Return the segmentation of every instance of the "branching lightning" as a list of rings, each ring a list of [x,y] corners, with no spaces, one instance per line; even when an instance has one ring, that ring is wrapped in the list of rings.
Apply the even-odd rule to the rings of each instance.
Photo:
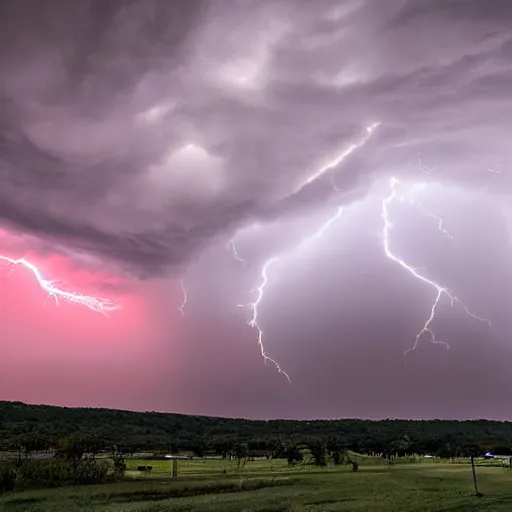
[[[289,376],[280,366],[278,362],[267,355],[263,341],[263,331],[259,325],[258,320],[258,308],[264,296],[264,292],[268,282],[268,269],[279,260],[279,257],[274,257],[266,261],[261,272],[261,284],[256,288],[257,294],[255,301],[246,306],[252,310],[252,318],[248,321],[248,325],[256,330],[258,335],[257,342],[259,346],[261,354],[266,364],[269,360],[276,367],[279,372],[285,376],[291,384],[291,381]]]
[[[456,304],[461,305],[466,314],[474,319],[488,324],[492,330],[491,321],[480,317],[471,312],[465,303],[463,302],[447,288],[424,276],[420,268],[413,267],[402,258],[394,253],[391,248],[390,237],[394,226],[390,219],[390,208],[395,201],[407,199],[411,205],[418,207],[424,215],[436,221],[438,231],[450,240],[456,240],[445,227],[443,218],[428,211],[413,193],[414,189],[423,187],[421,185],[407,186],[393,176],[390,181],[390,194],[382,199],[380,215],[384,223],[381,234],[383,250],[387,258],[400,266],[418,281],[431,288],[435,293],[429,315],[421,329],[415,337],[413,346],[404,352],[404,358],[410,352],[416,349],[423,336],[428,336],[433,344],[443,345],[447,350],[450,346],[445,342],[437,339],[432,327],[443,296],[448,298],[452,307]],[[287,372],[283,370],[276,360],[268,356],[264,344],[264,332],[260,324],[260,307],[263,301],[270,282],[269,273],[278,263],[283,262],[292,254],[301,249],[307,244],[322,237],[332,224],[342,216],[343,208],[339,206],[336,213],[332,216],[311,235],[304,239],[296,246],[267,260],[261,269],[259,283],[250,293],[255,293],[255,301],[239,306],[249,309],[251,316],[247,324],[257,332],[257,342],[262,356],[265,362],[271,362],[279,372],[292,382]],[[309,176],[294,192],[297,192],[309,184],[322,177],[329,171],[333,190],[341,192],[335,181],[335,170],[352,153],[366,144],[380,123],[374,123],[366,128],[366,135],[357,143],[351,145],[333,160]],[[245,266],[246,262],[239,254],[234,239],[229,245],[234,258]],[[426,175],[434,172],[435,168],[425,168],[419,154],[419,170]],[[183,310],[188,297],[182,280],[181,285],[183,293],[183,302],[179,310],[183,316]],[[398,191],[399,187],[407,190],[405,194]]]
[[[424,215],[433,219],[438,222],[438,230],[446,237],[456,242],[456,239],[449,231],[445,229],[444,224],[444,218],[431,213],[427,210],[425,208],[420,202],[415,202],[415,205],[420,208]]]
[[[0,255],[0,262],[4,262],[12,267],[9,276],[17,266],[22,266],[32,273],[41,289],[45,291],[47,295],[45,302],[50,298],[54,299],[57,306],[61,300],[70,304],[82,306],[99,313],[108,316],[107,313],[120,308],[117,304],[107,299],[80,294],[76,292],[71,292],[63,290],[54,285],[56,281],[51,281],[43,278],[40,270],[32,263],[23,258],[17,259],[13,259],[6,256]]]
[[[257,341],[260,348],[261,354],[265,362],[269,361],[274,364],[278,371],[282,374],[291,382],[289,375],[281,368],[278,362],[268,356],[265,350],[263,339],[263,331],[259,324],[259,307],[264,297],[265,290],[269,282],[268,273],[271,266],[278,262],[283,260],[287,256],[299,250],[309,243],[322,237],[323,235],[336,220],[340,218],[343,212],[343,208],[339,207],[334,215],[327,220],[321,227],[310,236],[306,238],[294,249],[273,257],[266,261],[261,271],[261,277],[260,284],[256,289],[256,299],[251,303],[244,305],[240,307],[248,307],[252,313],[252,318],[248,321],[248,325],[256,330],[258,336]]]
[[[256,289],[256,297],[255,301],[246,305],[241,305],[241,307],[248,307],[252,313],[252,317],[247,324],[256,330],[258,337],[257,339],[261,354],[265,362],[269,361],[274,364],[278,371],[281,373],[291,382],[289,375],[284,371],[276,361],[267,355],[264,347],[263,336],[263,331],[259,324],[259,307],[264,297],[265,290],[268,284],[268,272],[271,266],[280,261],[288,255],[302,248],[311,242],[320,238],[336,220],[340,218],[343,212],[343,207],[338,207],[336,213],[331,217],[315,232],[310,236],[306,238],[297,246],[292,250],[267,260],[262,268],[260,284]],[[331,184],[336,191],[339,191],[334,178],[334,170],[352,153],[366,144],[380,123],[376,122],[366,127],[366,133],[362,140],[357,143],[351,145],[336,158],[309,176],[298,188],[295,192],[297,192],[307,185],[320,178],[327,172],[331,171]],[[233,243],[232,248],[235,258],[243,262],[243,260],[238,256],[235,245]]]
[[[386,256],[391,260],[399,265],[416,279],[430,287],[435,291],[435,298],[432,304],[430,314],[422,328],[416,335],[413,346],[404,352],[404,358],[410,352],[416,349],[420,340],[425,335],[429,335],[431,343],[443,345],[449,350],[449,346],[446,342],[437,340],[432,328],[432,324],[442,297],[445,296],[449,299],[452,306],[456,303],[462,306],[466,314],[477,320],[488,324],[492,330],[492,326],[489,320],[479,317],[470,311],[466,304],[453,294],[445,287],[432,280],[427,278],[419,273],[419,269],[413,267],[398,256],[393,253],[390,246],[390,234],[394,227],[390,219],[390,207],[393,202],[400,197],[397,191],[397,187],[404,184],[393,176],[390,181],[391,192],[388,196],[382,199],[381,206],[381,216],[384,223],[382,232],[383,248]],[[442,222],[439,227],[442,231]]]
[[[397,195],[397,198],[401,201],[407,199],[412,206],[415,206],[420,209],[425,216],[430,218],[436,221],[437,223],[438,230],[442,235],[451,240],[456,241],[456,238],[444,227],[445,219],[428,211],[415,195],[413,191],[418,188],[424,188],[424,184],[419,185],[417,184],[410,187],[409,193],[405,194]],[[405,185],[401,182],[395,178],[393,178],[396,183],[404,187]]]

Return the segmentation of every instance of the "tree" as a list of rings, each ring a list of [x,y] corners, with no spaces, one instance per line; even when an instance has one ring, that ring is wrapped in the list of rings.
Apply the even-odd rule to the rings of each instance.
[[[281,438],[279,438],[271,441],[270,445],[271,451],[270,458],[273,459],[278,459],[284,456],[286,451],[286,447]]]
[[[334,464],[337,465],[343,464],[346,458],[347,458],[348,452],[344,443],[340,438],[335,437],[328,439],[326,445],[327,449],[330,453],[331,458]]]
[[[70,462],[72,468],[73,478],[76,478],[78,468],[89,447],[89,440],[76,436],[71,436],[61,440],[55,453],[56,457],[61,458]]]
[[[48,448],[50,444],[48,439],[36,434],[31,433],[23,435],[18,438],[17,443],[19,450],[21,456],[22,451],[27,459],[33,452],[40,451],[44,450]]]
[[[406,435],[401,438],[396,440],[391,443],[391,451],[399,456],[403,456],[406,455],[411,445],[410,438]]]
[[[314,465],[319,466],[327,466],[326,458],[327,454],[325,442],[321,439],[317,439],[308,443],[313,460]]]
[[[117,451],[115,445],[110,452],[110,457],[112,461],[114,469],[114,473],[113,478],[117,481],[123,479],[125,474],[126,468],[126,464],[124,456],[122,452]]]
[[[249,454],[249,449],[247,443],[237,443],[234,450],[234,454],[237,460],[237,470],[240,471],[245,465],[247,461]]]
[[[234,444],[232,440],[226,437],[222,437],[214,440],[212,444],[213,449],[216,454],[221,456],[223,459],[226,458],[232,454],[234,449]]]
[[[291,444],[289,444],[286,448],[284,453],[286,457],[288,464],[291,465],[297,463],[299,463],[303,461],[303,455],[301,451],[299,449],[299,445],[295,443]]]
[[[190,448],[196,457],[200,457],[201,459],[205,455],[209,448],[208,441],[204,438],[197,436],[192,439],[190,443]]]

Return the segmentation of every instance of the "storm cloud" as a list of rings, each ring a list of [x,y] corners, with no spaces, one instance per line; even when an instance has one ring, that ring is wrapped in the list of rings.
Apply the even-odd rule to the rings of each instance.
[[[79,267],[107,269],[132,281],[125,288],[148,296],[154,310],[127,335],[135,354],[144,345],[148,364],[155,364],[155,378],[168,383],[166,360],[195,370],[188,398],[174,398],[173,409],[224,414],[314,416],[334,415],[336,398],[310,405],[334,386],[340,386],[340,400],[353,415],[451,415],[448,396],[458,401],[460,386],[447,393],[445,383],[486,361],[497,369],[474,401],[459,405],[458,415],[472,414],[476,403],[487,399],[489,413],[496,416],[502,388],[501,365],[510,356],[503,336],[508,330],[511,222],[510,123],[512,116],[512,3],[507,0],[317,0],[216,0],[85,0],[78,2],[7,0],[0,2],[0,227],[9,233],[10,251],[22,255],[26,250],[73,259]],[[420,231],[421,214],[394,204],[394,248],[469,301],[472,309],[492,319],[495,331],[454,320],[448,313],[439,318],[440,337],[466,349],[469,360],[439,364],[439,351],[428,353],[422,366],[403,369],[401,356],[430,312],[431,293],[382,256],[380,205],[392,175],[410,184],[426,183],[421,204],[448,222],[458,241],[449,247],[432,224],[431,234]],[[272,288],[262,309],[269,351],[300,379],[293,391],[249,385],[261,377],[254,333],[234,311],[258,281],[264,261],[285,251],[292,256],[278,268],[279,285]],[[167,283],[185,277],[194,327],[167,325],[165,314],[182,300],[178,295],[161,300]],[[345,204],[343,230],[322,238],[316,250],[293,256],[293,248]],[[350,384],[363,367],[374,377],[372,385],[351,396]],[[430,364],[436,368],[440,381],[415,390],[415,398],[407,397],[404,382],[431,382]],[[235,237],[247,266],[234,267],[225,245]],[[166,391],[152,383],[153,408],[169,408]],[[134,402],[114,394],[110,404],[144,407],[146,397]],[[167,346],[170,336],[185,353],[179,356]],[[392,406],[383,401],[380,391],[394,397]],[[239,368],[237,374],[222,373],[225,366]],[[238,396],[227,400],[236,380]],[[1,336],[9,340],[6,316]],[[340,158],[353,144],[358,146],[345,158]],[[242,373],[249,383],[238,388]],[[252,346],[250,358],[240,347]]]
[[[3,112],[0,128],[0,216],[4,225],[111,259],[130,271],[145,275],[179,267],[216,238],[264,217],[287,214],[287,208],[313,210],[335,193],[327,181],[307,185],[296,201],[296,186],[364,134],[367,124],[382,123],[372,140],[335,169],[347,199],[363,196],[375,178],[391,172],[415,177],[419,152],[437,169],[436,180],[454,181],[461,186],[493,187],[486,170],[495,161],[509,156],[506,127],[512,111],[509,100],[512,39],[508,28],[512,7],[506,1],[468,2],[359,1],[317,3],[232,1],[220,2],[148,0],[144,1],[86,1],[78,3],[2,1],[0,77]]]

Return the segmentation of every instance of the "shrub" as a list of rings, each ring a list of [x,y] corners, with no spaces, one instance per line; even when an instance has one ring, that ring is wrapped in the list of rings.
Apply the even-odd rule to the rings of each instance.
[[[0,492],[11,490],[18,490],[36,488],[51,488],[68,485],[93,484],[105,483],[118,479],[119,475],[111,463],[107,460],[99,461],[91,458],[81,461],[76,465],[68,461],[56,459],[44,460],[22,460],[18,462],[8,462],[0,464]]]
[[[0,462],[0,493],[7,491],[13,490],[15,488],[16,478],[16,473],[15,468],[13,463],[9,462]]]

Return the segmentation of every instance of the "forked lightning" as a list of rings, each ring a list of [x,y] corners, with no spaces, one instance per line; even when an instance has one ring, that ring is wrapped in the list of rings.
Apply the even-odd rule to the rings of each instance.
[[[436,313],[442,297],[445,296],[449,299],[452,306],[456,303],[460,304],[468,315],[477,320],[486,323],[492,328],[490,321],[480,317],[471,312],[465,303],[453,294],[445,287],[419,273],[418,269],[413,267],[397,255],[392,252],[390,245],[390,234],[394,227],[390,219],[390,206],[399,196],[397,189],[398,186],[403,186],[405,185],[393,176],[390,181],[391,192],[387,197],[383,198],[381,205],[381,216],[384,222],[382,233],[383,248],[386,256],[391,260],[399,265],[417,280],[427,285],[435,291],[435,298],[432,304],[430,314],[422,328],[416,335],[413,346],[404,352],[404,358],[410,352],[416,349],[420,340],[425,335],[429,335],[431,343],[443,345],[449,350],[449,346],[446,342],[437,340],[431,326],[435,318]],[[444,233],[441,222],[438,227]],[[431,215],[434,218],[439,219],[438,217]]]
[[[439,305],[443,296],[448,298],[453,307],[456,303],[461,305],[466,314],[477,320],[488,324],[492,330],[491,322],[472,313],[464,302],[463,302],[447,288],[424,276],[419,269],[412,266],[392,251],[390,239],[394,226],[391,220],[390,208],[394,202],[406,198],[426,216],[435,220],[439,231],[448,238],[456,240],[445,228],[443,218],[431,213],[423,206],[412,192],[416,188],[423,185],[409,186],[392,176],[389,183],[391,193],[382,199],[380,213],[383,223],[381,235],[383,251],[386,257],[404,269],[415,279],[433,290],[435,296],[431,306],[430,313],[420,331],[416,334],[413,346],[404,352],[404,358],[410,352],[416,349],[423,336],[428,336],[431,343],[442,345],[448,349],[450,345],[437,339],[432,328]],[[265,362],[269,361],[291,382],[288,373],[282,369],[277,361],[268,356],[265,349],[263,331],[259,322],[259,310],[269,283],[269,272],[271,268],[308,244],[320,238],[329,228],[336,221],[342,216],[343,208],[339,206],[335,213],[311,235],[293,248],[267,260],[261,269],[259,285],[252,291],[256,294],[254,301],[241,306],[250,309],[251,317],[247,324],[257,331],[257,342]],[[38,284],[46,293],[48,298],[54,298],[57,304],[62,300],[68,303],[82,306],[105,315],[120,307],[110,300],[66,291],[55,286],[55,282],[43,278],[39,269],[32,263],[23,258],[15,259],[0,255],[0,261],[11,266],[11,272],[18,266],[24,267],[34,275]],[[357,143],[351,145],[332,161],[312,174],[298,187],[297,191],[320,178],[327,172],[331,172],[331,182],[334,189],[340,191],[334,180],[334,171],[354,151],[365,146],[380,123],[374,123],[366,128],[366,135]],[[180,282],[183,299],[178,309],[183,317],[187,302],[187,292],[182,278]],[[247,262],[239,255],[234,239],[230,244],[233,257],[245,266]],[[420,157],[419,165],[422,172],[429,173],[433,170],[424,168]],[[497,172],[492,168],[488,172]]]
[[[257,292],[255,301],[246,305],[252,312],[252,317],[247,324],[256,329],[258,337],[257,341],[264,360],[272,362],[281,373],[291,382],[289,375],[283,370],[278,363],[267,355],[264,347],[263,338],[263,332],[258,322],[258,308],[264,297],[265,289],[268,283],[268,271],[270,267],[286,256],[300,249],[305,245],[314,240],[320,238],[331,225],[342,216],[343,208],[339,207],[334,215],[327,220],[314,234],[305,239],[293,250],[267,260],[262,269],[260,285],[256,289]],[[366,134],[359,143],[352,144],[332,161],[309,176],[298,188],[296,192],[320,178],[329,171],[333,172],[345,159],[357,149],[361,148],[368,142],[375,130],[380,124],[378,122],[366,127]],[[238,256],[234,243],[232,246],[234,256],[238,260],[243,261]],[[335,183],[333,173],[331,179],[332,186],[339,191]]]
[[[44,279],[39,269],[34,264],[23,258],[19,259],[13,259],[6,256],[0,255],[0,261],[11,265],[11,274],[17,266],[22,266],[31,272],[35,278],[38,284],[45,292],[48,298],[53,298],[58,306],[60,300],[68,303],[85,307],[95,312],[101,313],[106,316],[108,312],[113,311],[119,308],[117,304],[107,299],[85,295],[75,292],[71,292],[63,290],[54,285],[55,281]]]
[[[267,260],[262,269],[260,285],[256,289],[256,297],[255,301],[246,305],[252,312],[252,317],[247,323],[256,330],[258,336],[257,341],[262,355],[265,361],[269,361],[273,363],[280,373],[281,373],[291,382],[289,375],[283,370],[277,362],[266,354],[263,341],[263,331],[258,322],[259,315],[258,308],[264,298],[264,294],[268,281],[268,272],[270,267],[300,249],[314,240],[319,239],[329,228],[336,220],[340,218],[343,212],[343,208],[339,207],[334,215],[327,220],[315,233],[305,239],[294,249],[280,255]]]

